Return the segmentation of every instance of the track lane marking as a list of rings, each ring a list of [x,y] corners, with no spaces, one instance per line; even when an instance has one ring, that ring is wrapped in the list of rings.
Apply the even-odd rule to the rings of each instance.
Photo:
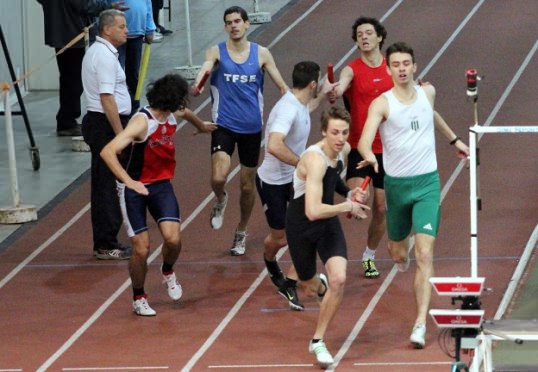
[[[214,197],[210,194],[204,201],[195,211],[195,212],[199,214],[199,210],[202,210],[213,198]],[[49,245],[52,242],[48,242],[54,237],[50,237],[48,241],[41,246],[40,245],[41,250],[31,257],[32,258],[27,259],[28,261],[25,260],[26,263],[30,261],[38,254]],[[5,277],[0,283],[0,288],[11,279],[12,275],[7,281]],[[76,222],[75,218],[78,219],[80,217],[76,218],[77,216],[76,216],[69,222],[72,223]],[[18,269],[18,271],[17,272],[21,270],[24,265],[22,265],[22,267]],[[89,203],[88,205],[84,208],[89,208]],[[60,234],[64,232],[66,230],[62,230]],[[194,211],[191,216],[191,218],[194,214]],[[57,237],[56,235],[55,237],[54,241]],[[186,225],[183,226],[186,227]],[[61,230],[57,231],[60,232],[60,231]]]

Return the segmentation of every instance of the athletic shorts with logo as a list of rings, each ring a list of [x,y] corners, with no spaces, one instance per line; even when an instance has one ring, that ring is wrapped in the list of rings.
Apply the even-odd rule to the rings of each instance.
[[[406,238],[410,233],[412,228],[417,233],[422,233],[436,237],[438,233],[440,221],[440,180],[438,170],[427,174],[408,177],[392,177],[385,174],[386,216],[388,238],[394,241],[400,241]]]

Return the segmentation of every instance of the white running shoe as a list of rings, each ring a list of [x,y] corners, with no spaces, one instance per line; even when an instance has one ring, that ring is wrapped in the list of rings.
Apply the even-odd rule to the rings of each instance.
[[[147,301],[147,297],[148,296],[144,295],[140,297],[133,301],[133,310],[137,315],[142,316],[155,316],[156,314],[155,310],[152,309]]]
[[[334,362],[333,358],[329,352],[323,340],[321,340],[316,343],[310,342],[309,347],[309,352],[315,354],[317,359],[318,365],[322,368],[329,368]]]
[[[410,266],[410,258],[408,257],[406,257],[406,260],[402,263],[396,263],[396,264],[398,271],[403,272],[409,271],[408,270]]]
[[[413,345],[415,349],[423,349],[425,345],[425,340],[426,326],[423,324],[416,324],[413,329],[410,337],[410,341]]]
[[[246,250],[246,239],[247,235],[246,231],[241,232],[236,230],[235,233],[233,244],[230,250],[231,255],[233,256],[237,256],[244,255]]]
[[[226,192],[224,194],[224,201],[220,202],[217,201],[212,208],[211,214],[210,217],[210,221],[211,227],[215,230],[217,230],[221,228],[223,224],[224,214],[227,204],[228,200],[228,196]]]
[[[179,300],[181,298],[182,294],[182,287],[178,282],[176,278],[176,276],[174,272],[170,273],[172,274],[166,275],[163,274],[163,283],[166,284],[167,290],[169,297],[175,301]]]

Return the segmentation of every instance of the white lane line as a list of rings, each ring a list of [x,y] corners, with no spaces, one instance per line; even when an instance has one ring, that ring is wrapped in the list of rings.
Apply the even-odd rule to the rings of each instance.
[[[357,366],[412,366],[433,365],[452,365],[452,362],[445,361],[441,362],[435,362],[431,361],[433,362],[388,362],[382,363],[384,362],[372,363],[355,363],[352,365]]]
[[[262,364],[260,365],[218,365],[208,366],[208,368],[213,369],[237,369],[246,368],[250,369],[255,368],[253,369],[264,368],[297,368],[312,367],[315,365],[311,364]]]
[[[128,278],[109,299],[108,298],[77,331],[37,370],[44,371],[51,365],[77,341],[82,335],[103,313],[132,283]],[[187,226],[194,219],[213,198],[213,194],[211,192],[182,225],[182,232]],[[260,274],[258,278],[242,297],[243,303],[257,287],[261,281],[267,274],[267,271],[265,268]],[[159,255],[162,248],[161,244],[148,259],[148,265]],[[228,180],[234,177],[239,172],[240,168],[238,165],[229,175]],[[227,316],[221,324],[223,330],[231,318]],[[315,8],[321,4],[323,0],[320,0],[310,7]],[[311,11],[308,11],[300,17],[301,21]],[[288,33],[292,28],[288,28],[280,34]],[[79,220],[82,211],[77,214],[78,218],[71,220]],[[239,309],[236,304],[229,314],[237,307],[236,313]],[[208,344],[208,348],[213,341],[209,345],[207,340],[204,345]],[[196,355],[202,355],[199,350]],[[192,358],[191,362],[196,363]],[[294,22],[295,26],[299,22]],[[207,104],[208,100],[203,103]],[[244,296],[248,293],[247,297]],[[194,112],[200,112],[198,110]]]
[[[100,367],[70,368],[62,368],[62,371],[127,371],[132,370],[139,371],[166,370],[170,368],[167,366],[137,366],[129,367],[123,366],[125,367]]]
[[[256,279],[238,301],[234,305],[230,310],[225,317],[206,340],[204,343],[181,370],[182,371],[190,371],[191,369],[202,356],[211,346],[237,313],[259,285],[265,278],[267,274],[266,268],[258,276]]]
[[[388,276],[387,276],[378,290],[357,322],[341,347],[335,357],[335,362],[331,368],[327,369],[327,371],[334,371],[343,357],[347,352],[359,334],[368,319],[374,310],[376,306],[388,287],[392,282],[395,276],[398,271],[396,265],[394,265]],[[431,68],[452,42],[462,29],[465,24],[469,21],[471,15],[473,15],[484,2],[486,0],[480,0],[476,5],[437,53],[433,59],[419,76],[419,79],[423,77]],[[458,165],[451,178],[449,179],[452,183],[445,185],[442,191],[441,202],[445,197],[452,184],[463,168],[465,162],[463,159]],[[410,246],[413,247],[414,243],[414,239],[410,239]]]
[[[518,69],[516,73],[507,87],[499,100],[492,111],[483,125],[486,126],[490,126],[493,120],[511,92],[513,88],[532,59],[535,53],[538,48],[538,40],[537,40]],[[482,134],[478,137],[481,138]]]
[[[419,74],[418,79],[420,79],[426,75],[434,64],[435,64],[448,47],[453,41],[470,19],[483,4],[486,0],[480,0],[473,8],[469,13],[466,18],[462,21],[457,29],[453,33],[441,48],[430,62],[423,71]]]
[[[90,207],[89,203],[85,206],[63,226],[50,237],[18,265],[0,281],[0,289],[4,286],[17,274],[31,261],[51,244],[69,228],[80,219],[82,215],[88,211]]]
[[[538,241],[538,226],[537,224],[527,243],[523,253],[519,262],[500,303],[496,313],[493,319],[501,319],[511,301],[517,287],[523,274],[525,268]],[[484,124],[484,126],[490,126],[495,117],[511,92],[513,88],[532,59],[538,48],[538,39],[529,52],[526,57],[502,95]],[[479,134],[478,140],[480,140],[483,134]]]
[[[513,296],[519,284],[524,272],[528,262],[534,250],[537,245],[538,237],[538,225],[536,225],[535,228],[528,241],[521,257],[510,281],[508,287],[505,292],[494,317],[497,320],[502,318],[508,306],[511,302]]]

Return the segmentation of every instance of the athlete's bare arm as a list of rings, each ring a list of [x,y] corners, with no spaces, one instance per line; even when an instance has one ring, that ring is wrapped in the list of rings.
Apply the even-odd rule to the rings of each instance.
[[[377,160],[372,150],[372,145],[377,131],[382,122],[388,117],[388,102],[384,96],[380,96],[371,103],[368,112],[368,116],[360,138],[358,144],[357,148],[364,160],[358,163],[357,169],[368,166],[373,166],[376,173],[379,171]]]
[[[259,60],[261,68],[265,69],[269,74],[270,77],[282,94],[286,93],[289,89],[281,75],[277,67],[273,57],[269,50],[267,48],[260,46],[258,50]]]

